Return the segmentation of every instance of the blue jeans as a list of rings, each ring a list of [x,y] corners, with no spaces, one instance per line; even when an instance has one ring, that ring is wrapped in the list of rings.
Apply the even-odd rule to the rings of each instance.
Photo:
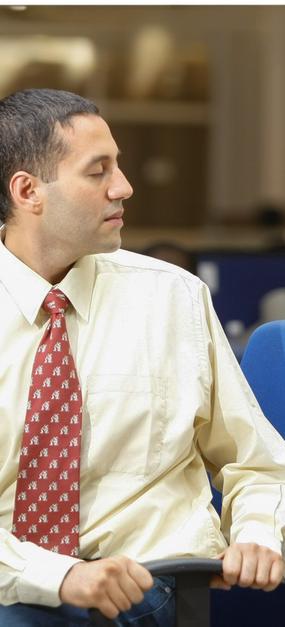
[[[118,618],[113,621],[114,627],[175,627],[175,582],[173,577],[163,577],[154,579],[155,583],[152,589],[145,594],[143,602],[134,606],[127,612],[119,614]],[[7,606],[0,606],[0,626],[7,627],[96,627],[96,624],[90,620],[88,610],[83,609],[64,604],[56,608],[52,608],[38,605],[30,605],[18,603],[18,604]]]

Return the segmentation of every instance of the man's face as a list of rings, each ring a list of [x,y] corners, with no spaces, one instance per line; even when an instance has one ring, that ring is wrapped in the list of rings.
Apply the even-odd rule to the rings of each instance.
[[[59,162],[57,170],[57,179],[50,183],[43,183],[44,202],[43,223],[44,232],[52,247],[57,245],[65,252],[76,259],[82,255],[100,252],[110,252],[119,248],[121,243],[120,232],[123,223],[122,219],[123,209],[122,201],[130,197],[133,192],[132,188],[118,166],[118,148],[105,121],[98,115],[89,114],[73,116],[71,126],[60,128],[59,132],[67,143],[68,149],[66,156]]]

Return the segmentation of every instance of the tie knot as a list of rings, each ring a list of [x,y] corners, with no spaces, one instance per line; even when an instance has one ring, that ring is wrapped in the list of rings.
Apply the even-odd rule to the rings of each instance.
[[[69,304],[68,298],[58,289],[57,288],[50,290],[43,302],[42,306],[45,311],[50,314],[64,314]]]

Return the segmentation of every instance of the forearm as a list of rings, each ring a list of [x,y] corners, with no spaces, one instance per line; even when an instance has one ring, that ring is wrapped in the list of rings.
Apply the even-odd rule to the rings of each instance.
[[[285,491],[284,486],[278,485],[265,485],[255,484],[251,486],[245,486],[232,502],[232,523],[230,533],[230,542],[244,543],[253,542],[266,547],[277,553],[281,554],[284,540],[285,524]]]

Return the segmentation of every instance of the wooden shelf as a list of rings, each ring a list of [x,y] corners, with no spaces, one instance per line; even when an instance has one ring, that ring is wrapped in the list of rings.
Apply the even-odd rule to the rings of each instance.
[[[181,229],[159,228],[134,228],[126,226],[122,231],[122,248],[138,251],[159,242],[170,242],[187,248],[192,251],[207,250],[223,250],[240,251],[244,250],[249,251],[261,251],[269,247],[273,242],[274,233],[270,236],[267,229],[248,227],[233,228],[211,227],[204,229]],[[279,236],[281,240],[281,234],[279,230]]]
[[[211,122],[211,106],[207,103],[201,103],[174,101],[143,101],[121,100],[98,100],[98,106],[104,118],[113,122],[132,123],[174,124],[208,126]]]

